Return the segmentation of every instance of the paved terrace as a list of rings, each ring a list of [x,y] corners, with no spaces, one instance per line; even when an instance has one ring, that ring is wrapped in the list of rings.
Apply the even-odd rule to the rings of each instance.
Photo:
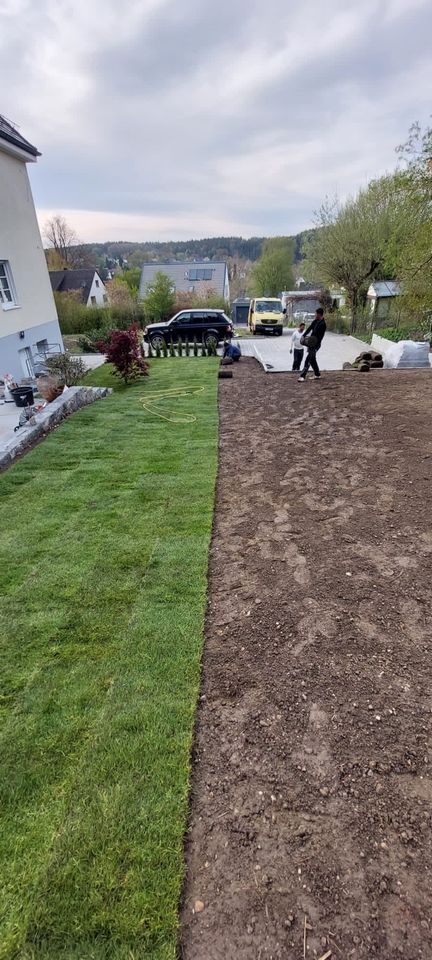
[[[284,330],[283,338],[270,335],[253,338],[242,338],[238,327],[240,335],[238,339],[243,355],[256,357],[266,371],[274,373],[290,371],[292,367],[293,356],[290,352],[291,336],[292,331]],[[353,337],[327,332],[318,355],[318,362],[321,370],[341,370],[345,362],[352,362],[360,352],[371,349],[369,345]]]

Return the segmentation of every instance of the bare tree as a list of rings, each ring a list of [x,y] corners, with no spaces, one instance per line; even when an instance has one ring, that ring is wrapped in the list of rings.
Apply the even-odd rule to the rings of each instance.
[[[303,249],[305,257],[304,269],[306,274],[330,285],[335,283],[344,287],[347,291],[351,309],[351,333],[355,332],[369,283],[378,277],[392,275],[391,262],[392,248],[398,244],[401,230],[401,192],[397,175],[389,175],[372,182],[354,198],[350,198],[342,204],[326,200],[317,214],[316,221],[320,229],[312,232],[306,239]]]
[[[76,233],[63,216],[56,214],[45,222],[43,233],[48,245],[47,257],[48,265],[52,269],[77,268],[90,265],[89,257]]]

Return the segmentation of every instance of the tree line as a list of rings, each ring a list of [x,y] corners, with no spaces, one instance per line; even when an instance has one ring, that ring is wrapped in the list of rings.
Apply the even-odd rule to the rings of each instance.
[[[326,198],[316,216],[316,225],[320,230],[311,233],[303,245],[305,276],[329,285],[337,285],[345,288],[351,313],[351,332],[357,331],[363,317],[368,287],[373,280],[395,280],[401,284],[399,311],[408,322],[414,321],[426,329],[431,327],[432,300],[432,127],[424,130],[417,123],[412,126],[407,142],[397,149],[401,162],[399,167],[395,172],[373,180],[354,197],[350,197],[343,203]]]

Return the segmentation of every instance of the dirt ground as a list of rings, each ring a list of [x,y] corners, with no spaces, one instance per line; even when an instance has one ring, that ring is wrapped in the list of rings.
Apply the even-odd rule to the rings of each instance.
[[[431,734],[432,704],[431,573],[432,371],[384,371],[327,374],[321,382],[297,383],[294,375],[265,375],[253,360],[242,360],[230,381],[220,381],[221,443],[216,517],[210,561],[210,592],[202,689],[196,734],[190,828],[179,953],[184,960],[300,960],[304,958],[395,959],[432,958],[432,835]]]

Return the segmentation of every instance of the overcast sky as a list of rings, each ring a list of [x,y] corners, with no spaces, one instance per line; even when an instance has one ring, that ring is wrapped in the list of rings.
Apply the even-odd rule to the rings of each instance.
[[[395,165],[395,146],[405,140],[412,120],[428,121],[431,110],[432,70],[432,0],[245,0],[34,0],[0,0],[0,109],[42,153],[37,165],[29,167],[34,195],[41,222],[51,212],[63,212],[84,241],[181,239],[225,234],[249,236],[293,233],[312,224],[314,212],[326,194],[343,197]]]

